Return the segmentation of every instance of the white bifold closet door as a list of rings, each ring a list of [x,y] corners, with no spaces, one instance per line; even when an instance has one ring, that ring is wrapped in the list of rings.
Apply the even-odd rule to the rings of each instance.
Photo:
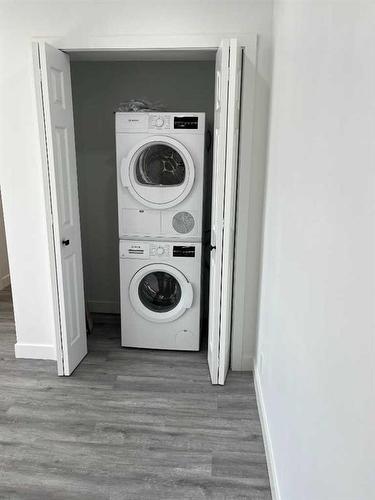
[[[47,44],[41,43],[39,47],[39,58],[41,78],[46,145],[52,210],[53,230],[56,261],[56,270],[58,290],[61,343],[61,349],[57,349],[58,353],[58,375],[70,375],[87,353],[87,345],[81,244],[75,144],[74,135],[73,112],[69,55]]]
[[[72,99],[69,55],[45,43],[39,43],[39,57],[42,91],[44,128],[48,165],[49,187],[51,199],[58,294],[61,344],[58,348],[58,374],[70,375],[87,353],[81,243]],[[208,361],[212,384],[224,384],[229,365],[231,326],[233,267],[238,143],[242,54],[236,39],[223,41],[217,52],[216,64],[213,183],[212,188],[212,203],[210,299]]]
[[[214,146],[212,196],[211,233],[209,326],[208,349],[208,363],[212,384],[224,384],[229,366],[231,329],[233,278],[234,241],[236,202],[238,150],[241,83],[242,51],[236,39],[223,40],[216,56],[216,72],[214,134]]]

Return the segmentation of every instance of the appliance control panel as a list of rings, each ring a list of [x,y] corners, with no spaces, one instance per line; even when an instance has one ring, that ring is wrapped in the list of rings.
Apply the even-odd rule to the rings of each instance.
[[[154,114],[150,114],[149,117],[149,129],[154,129],[158,130],[165,129],[169,130],[170,128],[170,115]]]
[[[149,246],[150,246],[147,242],[137,241],[139,242],[124,240],[120,240],[120,258],[148,259],[150,255]]]
[[[198,116],[193,116],[177,115],[173,116],[166,114],[166,115],[160,113],[156,114],[149,114],[149,129],[163,130],[163,129],[167,130],[171,129],[178,130],[198,130],[199,126],[199,120]]]
[[[145,133],[149,132],[154,133],[168,134],[173,132],[177,134],[194,134],[205,135],[205,113],[199,112],[195,113],[189,112],[183,113],[150,111],[152,112],[115,112],[115,124],[116,134],[127,133]]]
[[[181,257],[188,258],[188,257],[193,258],[196,256],[196,249],[195,245],[173,243],[158,241],[160,242],[152,241],[154,242],[140,241],[120,240],[120,258],[135,259],[156,260],[160,259],[181,258]]]
[[[170,257],[170,244],[166,243],[151,243],[150,246],[150,254],[151,256],[160,257]]]
[[[175,116],[174,119],[174,129],[198,129],[198,116]]]
[[[174,245],[173,248],[173,257],[195,257],[195,246],[187,245],[182,246],[178,245]]]

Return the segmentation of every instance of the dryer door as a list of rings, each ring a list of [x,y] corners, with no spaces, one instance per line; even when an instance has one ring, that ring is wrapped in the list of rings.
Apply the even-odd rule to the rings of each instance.
[[[136,312],[148,320],[159,323],[173,321],[182,315],[186,310],[192,306],[193,298],[193,290],[191,285],[183,274],[178,270],[172,266],[165,264],[151,264],[143,267],[135,274],[130,283],[129,288],[130,301]]]
[[[194,163],[189,151],[178,140],[165,136],[154,136],[143,140],[136,147],[132,149],[127,157],[122,160],[121,167],[121,179],[123,184],[139,202],[148,207],[160,209],[169,208],[176,205],[185,199],[193,187],[195,174]]]

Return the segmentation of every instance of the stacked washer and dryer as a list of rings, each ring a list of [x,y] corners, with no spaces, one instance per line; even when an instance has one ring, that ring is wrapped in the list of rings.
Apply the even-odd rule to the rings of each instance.
[[[117,112],[116,117],[116,143],[118,178],[119,235],[120,241],[121,325],[122,346],[129,347],[158,349],[199,350],[200,336],[201,270],[203,198],[205,151],[205,113],[135,113]]]

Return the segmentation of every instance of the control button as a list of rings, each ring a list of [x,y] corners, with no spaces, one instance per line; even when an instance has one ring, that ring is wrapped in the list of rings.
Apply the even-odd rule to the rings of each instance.
[[[157,127],[162,127],[164,123],[164,122],[163,118],[160,117],[156,119],[156,123],[155,121]]]
[[[163,255],[165,251],[163,247],[158,247],[157,250],[157,255],[161,256]]]

